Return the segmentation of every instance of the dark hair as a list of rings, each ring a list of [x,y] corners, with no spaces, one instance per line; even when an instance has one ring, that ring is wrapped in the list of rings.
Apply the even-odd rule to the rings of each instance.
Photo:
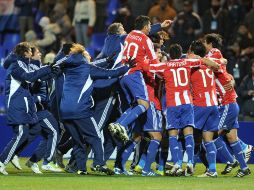
[[[172,44],[171,46],[170,44],[169,50],[170,58],[173,59],[179,59],[182,55],[182,47],[178,44]]]
[[[68,55],[70,51],[72,46],[73,46],[74,43],[67,43],[63,44],[62,48],[62,52],[66,55]]]
[[[137,30],[141,30],[150,23],[151,23],[150,20],[151,19],[147,16],[141,15],[137,17],[135,21],[135,29]]]
[[[204,36],[204,40],[205,40],[207,44],[210,44],[211,43],[213,48],[221,49],[222,45],[222,39],[221,35],[214,33],[210,33],[212,34],[207,34]]]
[[[120,24],[122,23],[114,23],[112,24],[108,27],[107,32],[109,35],[118,34],[119,34],[119,28],[124,25]]]
[[[157,49],[161,49],[161,45],[158,43],[153,43],[154,47],[154,50],[157,51]]]
[[[195,40],[197,41],[193,41],[191,44],[189,50],[190,48],[190,51],[197,55],[201,56],[199,57],[204,57],[206,54],[206,48],[205,46],[201,40]]]
[[[160,43],[161,37],[158,33],[157,33],[154,34],[149,36],[152,42],[155,43]]]
[[[19,56],[24,57],[26,52],[29,52],[31,49],[31,45],[27,42],[22,42],[18,44],[17,44],[14,49],[14,53]]]

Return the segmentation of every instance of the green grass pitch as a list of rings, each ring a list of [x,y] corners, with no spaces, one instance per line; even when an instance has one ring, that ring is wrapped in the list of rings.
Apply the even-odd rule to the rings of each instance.
[[[196,176],[200,174],[205,170],[201,163],[197,165],[195,175],[192,177],[170,177],[166,176],[158,177],[144,177],[136,175],[134,176],[109,176],[94,174],[90,172],[91,175],[85,176],[79,176],[75,174],[61,173],[55,173],[45,172],[41,175],[33,174],[30,169],[25,166],[26,158],[22,158],[21,162],[23,170],[20,171],[16,170],[10,163],[7,167],[8,176],[0,175],[0,190],[84,190],[149,190],[254,190],[254,175],[252,174],[241,179],[232,177],[237,173],[237,169],[234,169],[231,174],[224,176],[221,175],[217,178],[197,178]],[[218,172],[219,174],[225,166],[224,164],[217,164]],[[109,161],[108,164],[111,169],[113,165],[113,161]],[[254,171],[254,165],[249,165],[251,170]],[[87,166],[89,167],[91,163],[89,159]]]

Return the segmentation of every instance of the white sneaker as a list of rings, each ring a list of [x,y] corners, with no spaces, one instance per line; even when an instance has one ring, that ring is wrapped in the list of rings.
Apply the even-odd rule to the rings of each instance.
[[[22,170],[22,168],[19,161],[19,157],[16,155],[12,158],[11,162],[16,169],[21,170]]]
[[[0,173],[2,173],[4,175],[8,175],[7,171],[5,170],[5,166],[1,161],[0,164]]]
[[[28,160],[25,165],[30,168],[31,168],[32,171],[37,174],[43,174],[40,170],[38,164],[36,163],[34,163],[29,160]]]
[[[113,136],[119,137],[125,144],[129,139],[127,132],[124,126],[123,126],[118,123],[110,123],[108,128],[110,132]]]
[[[253,146],[251,145],[247,145],[246,149],[244,151],[244,159],[246,164],[249,160],[251,156],[251,154],[253,150]]]
[[[204,178],[210,178],[208,177],[213,178],[219,177],[218,176],[217,172],[207,172],[209,171],[206,172],[203,174],[197,176],[197,177]]]
[[[42,167],[42,170],[56,172],[62,172],[63,170],[57,166],[55,165],[51,162],[45,165],[42,165],[41,169]]]
[[[167,173],[166,171],[167,175],[172,176],[180,176],[182,174],[182,170],[180,165],[176,164],[175,164],[172,169],[167,171]]]

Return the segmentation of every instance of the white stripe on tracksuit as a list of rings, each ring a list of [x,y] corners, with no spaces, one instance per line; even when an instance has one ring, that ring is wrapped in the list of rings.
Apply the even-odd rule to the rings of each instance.
[[[104,145],[103,147],[104,137],[100,131],[100,129],[95,120],[94,117],[90,117],[92,122],[94,126],[98,136],[101,140],[101,146],[103,151],[104,152]],[[105,160],[104,155],[104,153],[103,153],[103,160]]]
[[[105,120],[108,113],[108,111],[112,102],[114,97],[112,95],[108,100],[108,101],[104,110],[102,114],[102,116],[99,122],[98,126],[100,130],[102,130],[102,126]]]
[[[47,126],[53,133],[53,137],[52,144],[50,152],[50,156],[47,158],[47,162],[48,161],[50,162],[52,158],[56,148],[57,142],[57,132],[54,128],[50,122],[46,117],[45,119],[43,119],[44,122]]]
[[[4,160],[4,165],[7,165],[15,152],[19,143],[20,139],[22,138],[23,132],[23,127],[24,127],[23,125],[19,125],[19,132],[17,138],[12,147],[5,161]]]
[[[229,108],[229,104],[224,106],[225,107],[222,115],[220,119],[219,125],[219,129],[221,129],[222,128],[228,113]]]

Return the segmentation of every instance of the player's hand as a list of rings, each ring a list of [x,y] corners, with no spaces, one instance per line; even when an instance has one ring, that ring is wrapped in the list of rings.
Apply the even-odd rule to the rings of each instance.
[[[232,80],[230,81],[226,84],[222,86],[224,87],[225,91],[228,91],[234,88],[235,82],[236,81]]]
[[[107,63],[112,64],[114,64],[115,61],[114,58],[116,54],[117,53],[114,53],[112,54],[106,58]]]
[[[131,56],[126,63],[124,64],[130,68],[132,68],[136,66],[136,59],[133,59]]]
[[[171,25],[173,21],[171,20],[165,20],[161,23],[161,27],[164,28],[165,28]]]
[[[61,70],[60,66],[56,66],[52,64],[50,66],[52,74],[57,75]]]

